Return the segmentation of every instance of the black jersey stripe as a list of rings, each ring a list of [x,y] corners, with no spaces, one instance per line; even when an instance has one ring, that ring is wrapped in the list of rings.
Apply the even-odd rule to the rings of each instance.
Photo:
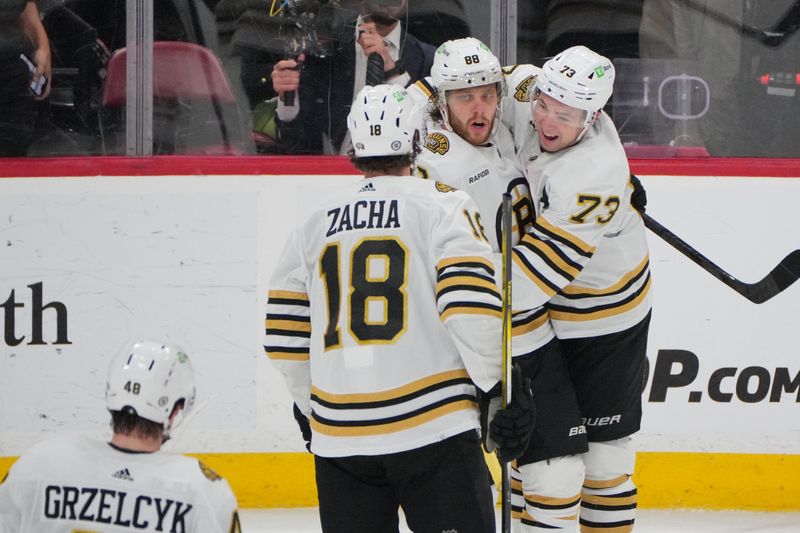
[[[269,321],[276,320],[283,320],[301,322],[305,322],[310,323],[310,315],[297,315],[285,314],[267,313],[265,318]]]
[[[601,296],[612,296],[626,292],[649,272],[649,261],[646,257],[642,264],[621,278],[622,283],[613,285],[606,289],[589,289],[573,286],[568,286],[563,289],[561,294],[564,298],[576,300]]]
[[[540,216],[533,222],[533,230],[551,239],[561,243],[572,250],[577,254],[589,258],[594,254],[596,248],[585,243],[580,239],[564,230],[552,225]],[[535,239],[535,235],[526,234],[522,239]]]
[[[638,289],[619,301],[585,308],[578,308],[549,303],[546,304],[552,318],[559,319],[561,314],[568,315],[586,315],[608,311],[625,306],[644,296],[649,291],[651,278],[649,270],[644,282]]]
[[[512,250],[513,258],[524,274],[532,280],[543,292],[549,296],[552,296],[558,292],[559,292],[560,287],[541,274],[519,250]]]
[[[456,291],[467,291],[485,293],[497,298],[498,300],[501,299],[501,295],[497,290],[484,287],[480,287],[472,285],[453,285],[440,290],[436,294],[437,299],[441,299],[445,294]]]
[[[364,409],[379,408],[402,404],[406,402],[425,395],[435,391],[454,386],[463,385],[472,385],[471,379],[466,377],[447,380],[432,384],[423,388],[392,398],[374,401],[360,402],[336,402],[327,400],[314,393],[311,394],[311,400],[327,408],[340,410],[355,409]]]
[[[283,329],[271,328],[266,328],[265,331],[266,335],[274,335],[305,338],[310,338],[312,332],[308,331],[288,330]]]
[[[268,305],[292,305],[306,307],[310,307],[310,301],[306,299],[294,298],[280,298],[270,297],[268,300]]]
[[[430,411],[443,406],[465,400],[477,404],[475,396],[467,394],[460,394],[438,400],[420,408],[401,414],[389,417],[361,420],[335,420],[328,418],[324,418],[314,411],[312,411],[312,419],[318,423],[325,426],[340,427],[364,427],[386,425],[409,420]]]
[[[493,276],[487,276],[481,273],[470,270],[453,270],[441,274],[437,276],[437,281],[441,282],[448,279],[453,277],[466,276],[471,277],[495,284],[496,282]]]

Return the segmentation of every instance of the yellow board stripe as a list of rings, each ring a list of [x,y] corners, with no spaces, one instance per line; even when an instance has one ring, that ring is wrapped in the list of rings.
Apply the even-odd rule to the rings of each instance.
[[[640,508],[693,508],[715,510],[777,511],[784,512],[800,511],[800,475],[800,455],[698,453],[684,452],[638,452],[634,480],[638,487]],[[241,508],[306,507],[317,505],[313,456],[306,452],[283,452],[279,453],[224,453],[192,454],[229,481]],[[0,479],[3,479],[17,457],[0,457]]]
[[[268,292],[268,297],[270,298],[291,299],[309,301],[308,294],[303,292],[280,290],[272,290]]]
[[[351,403],[364,403],[384,401],[408,395],[436,384],[459,379],[467,378],[469,373],[464,369],[457,369],[439,373],[417,380],[411,382],[402,386],[387,390],[373,393],[336,394],[323,391],[312,385],[311,393],[320,399],[327,402],[340,404]]]
[[[638,306],[647,295],[651,286],[652,278],[648,278],[647,282],[638,295],[632,300],[622,305],[589,313],[577,313],[550,309],[549,312],[551,319],[565,321],[578,322],[604,318],[624,313]]]
[[[312,418],[311,426],[314,431],[331,436],[347,437],[380,435],[397,432],[416,427],[440,417],[462,410],[477,409],[477,403],[471,400],[461,400],[435,408],[410,418],[390,423],[365,426],[337,426],[325,425]]]
[[[566,294],[575,294],[604,295],[616,292],[617,291],[632,279],[639,275],[646,267],[649,261],[649,255],[646,255],[642,262],[629,272],[622,277],[614,284],[605,288],[590,288],[572,284],[567,286],[562,289],[562,292]]]
[[[265,324],[266,328],[307,332],[311,332],[311,326],[310,322],[304,321],[282,320],[274,320],[266,319]]]

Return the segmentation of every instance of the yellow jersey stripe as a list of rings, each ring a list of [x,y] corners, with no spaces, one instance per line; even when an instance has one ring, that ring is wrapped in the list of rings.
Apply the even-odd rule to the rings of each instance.
[[[453,276],[438,282],[435,289],[438,294],[442,289],[456,285],[468,285],[490,289],[495,291],[499,290],[495,283],[487,280],[470,276]]]
[[[441,321],[446,321],[450,316],[458,314],[468,314],[483,315],[493,317],[502,318],[502,312],[500,308],[495,309],[485,308],[471,307],[466,304],[464,305],[455,305],[451,306],[440,315]]]
[[[541,216],[536,219],[536,224],[540,226],[544,229],[556,235],[563,240],[571,244],[576,248],[580,250],[585,254],[593,255],[597,248],[585,242],[575,235],[551,223],[545,217]],[[533,238],[529,238],[529,240],[533,240]]]
[[[322,400],[332,403],[364,403],[384,401],[408,395],[436,384],[469,377],[466,369],[459,369],[439,373],[417,380],[411,382],[402,386],[378,392],[370,393],[361,393],[339,394],[323,391],[314,386],[311,387],[311,393]]]
[[[304,321],[284,320],[265,319],[265,327],[269,329],[275,329],[307,332],[311,332],[311,325],[306,316]]]
[[[547,312],[535,319],[527,323],[512,327],[512,336],[516,336],[525,334],[535,330],[544,325],[548,322],[549,316]]]
[[[543,293],[549,297],[555,296],[556,291],[554,290],[541,279],[537,272],[533,271],[520,259],[515,252],[512,257],[512,258],[519,268]]]
[[[268,298],[288,299],[301,300],[305,301],[309,301],[308,294],[303,292],[280,290],[272,290],[268,292]]]
[[[301,361],[308,361],[310,357],[309,353],[298,353],[290,352],[272,351],[268,351],[267,354],[269,359],[274,360]]]
[[[623,474],[619,476],[610,480],[597,480],[585,479],[583,485],[585,488],[594,489],[601,489],[613,487],[621,484],[625,482],[630,476],[626,474]]]
[[[594,288],[584,287],[577,285],[568,285],[562,289],[562,293],[575,295],[578,294],[597,295],[598,296],[610,294],[617,292],[631,280],[640,275],[649,264],[649,255],[646,256],[634,269],[627,273],[611,286],[604,288]]]
[[[537,239],[529,239],[524,242],[533,248],[538,250],[551,261],[553,266],[561,276],[570,279],[577,277],[581,270],[568,263],[561,257],[550,247],[542,241]]]
[[[334,426],[321,423],[315,419],[311,418],[311,426],[314,431],[326,435],[340,437],[351,437],[381,435],[403,431],[419,426],[441,417],[463,410],[473,410],[477,408],[477,402],[470,400],[460,400],[424,412],[416,416],[407,419],[389,423],[361,426]]]
[[[488,259],[478,256],[466,256],[462,257],[453,257],[441,260],[436,266],[437,271],[453,266],[459,266],[464,263],[475,263],[479,263],[485,266],[494,272],[494,264]],[[467,264],[466,267],[470,266]]]
[[[622,314],[638,306],[646,297],[649,292],[651,285],[652,278],[648,278],[647,282],[636,297],[626,303],[616,306],[588,313],[571,312],[560,310],[549,309],[550,318],[554,320],[577,322],[594,320]]]

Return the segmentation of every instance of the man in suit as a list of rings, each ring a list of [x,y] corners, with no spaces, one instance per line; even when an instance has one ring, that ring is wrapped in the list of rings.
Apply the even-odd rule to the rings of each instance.
[[[373,83],[387,83],[404,87],[428,75],[433,61],[434,47],[420,41],[409,34],[401,21],[405,17],[407,0],[363,0],[361,4],[361,13],[355,21],[353,32],[346,32],[332,54],[326,56],[300,54],[297,59],[289,59],[277,62],[271,74],[273,88],[279,96],[277,113],[280,142],[289,153],[316,154],[325,153],[346,154],[351,147],[346,124],[353,97],[367,82],[367,71],[375,68],[368,59],[373,52],[380,56],[383,66],[382,80],[369,80]]]

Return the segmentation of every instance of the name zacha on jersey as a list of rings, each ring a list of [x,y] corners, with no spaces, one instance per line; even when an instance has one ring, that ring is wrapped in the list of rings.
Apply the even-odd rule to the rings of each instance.
[[[357,229],[377,229],[400,228],[400,220],[398,200],[359,200],[349,204],[331,209],[327,212],[329,227],[325,235],[329,237],[339,232]]]

